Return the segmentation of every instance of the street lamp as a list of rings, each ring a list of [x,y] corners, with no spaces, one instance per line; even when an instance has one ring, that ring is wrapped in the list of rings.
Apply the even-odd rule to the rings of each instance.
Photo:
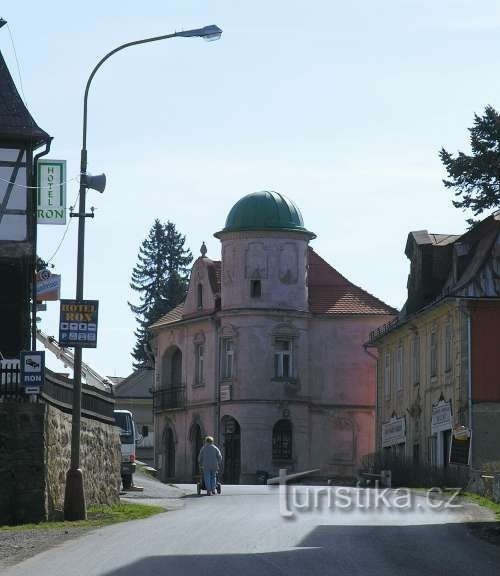
[[[73,215],[78,217],[77,279],[76,284],[76,300],[83,300],[84,260],[85,219],[90,214],[85,214],[86,188],[93,188],[103,192],[105,184],[105,176],[91,176],[87,174],[87,107],[89,90],[94,76],[103,63],[116,53],[128,47],[178,37],[200,37],[210,41],[219,39],[223,31],[216,25],[210,25],[202,28],[177,32],[165,35],[133,41],[119,46],[104,56],[93,69],[88,79],[85,89],[83,107],[83,132],[80,169],[79,212]],[[66,483],[64,507],[64,516],[66,520],[78,520],[86,518],[86,510],[82,472],[80,468],[80,440],[81,406],[82,346],[75,346],[74,359],[74,378],[71,445],[71,464],[66,476]]]

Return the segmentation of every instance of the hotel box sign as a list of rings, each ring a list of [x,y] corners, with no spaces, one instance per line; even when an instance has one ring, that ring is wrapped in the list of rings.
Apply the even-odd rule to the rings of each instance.
[[[433,405],[432,409],[431,424],[431,433],[433,434],[451,429],[452,427],[452,420],[451,401],[447,401],[441,400],[437,404]]]
[[[382,447],[387,447],[399,444],[406,443],[406,433],[405,418],[403,417],[398,418],[394,417],[388,422],[382,424]]]
[[[95,348],[97,344],[98,310],[98,301],[94,300],[69,300],[65,299],[60,301],[59,344],[63,347],[70,347]]]
[[[62,225],[66,224],[66,160],[57,160],[39,159],[37,165],[37,182],[38,186],[37,219],[37,224],[49,224]]]

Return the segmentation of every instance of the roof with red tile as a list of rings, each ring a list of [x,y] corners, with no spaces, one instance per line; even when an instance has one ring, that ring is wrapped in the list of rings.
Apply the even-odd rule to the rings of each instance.
[[[386,304],[382,301],[349,281],[316,253],[313,249],[309,247],[309,255],[308,282],[310,311],[316,314],[339,315],[350,315],[354,314],[367,315],[392,315],[397,314],[397,310]]]
[[[364,290],[349,281],[316,253],[313,249],[309,247],[308,274],[309,306],[312,314],[329,315],[396,315],[398,311]],[[155,328],[180,321],[185,318],[184,313],[184,305],[180,304],[157,321],[149,328]],[[213,261],[214,277],[210,279],[214,293],[220,294],[221,276],[221,261]],[[193,315],[206,316],[206,312]]]

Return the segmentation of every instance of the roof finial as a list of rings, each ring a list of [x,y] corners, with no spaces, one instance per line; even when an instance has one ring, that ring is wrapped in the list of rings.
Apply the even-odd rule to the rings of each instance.
[[[200,249],[200,254],[201,252],[202,257],[205,257],[207,253],[207,248],[205,243],[204,240]]]

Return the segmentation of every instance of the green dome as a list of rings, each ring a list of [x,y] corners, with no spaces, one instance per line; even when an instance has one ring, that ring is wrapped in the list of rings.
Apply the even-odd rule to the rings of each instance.
[[[229,213],[222,233],[242,231],[287,231],[302,232],[314,237],[314,235],[305,228],[302,216],[296,205],[283,195],[273,191],[262,191],[249,194],[240,199],[232,208]]]

